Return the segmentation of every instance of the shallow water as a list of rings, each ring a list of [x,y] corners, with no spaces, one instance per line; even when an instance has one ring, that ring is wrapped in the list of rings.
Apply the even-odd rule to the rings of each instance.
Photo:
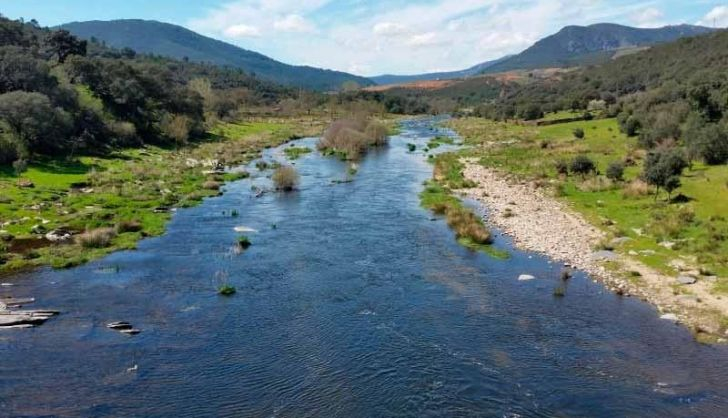
[[[514,250],[509,240],[499,236],[496,245],[512,253],[510,260],[499,260],[459,247],[445,223],[419,207],[418,194],[432,170],[423,153],[407,153],[409,141],[423,147],[437,132],[429,120],[406,122],[387,148],[373,151],[363,160],[353,183],[331,183],[346,178],[347,164],[312,153],[296,161],[303,182],[299,193],[255,195],[251,185],[267,186],[264,176],[229,184],[224,196],[207,200],[199,207],[178,211],[164,236],[141,242],[137,251],[117,253],[99,261],[68,271],[41,270],[7,280],[16,286],[0,288],[0,295],[36,296],[38,307],[62,309],[62,315],[33,330],[0,330],[0,416],[321,416],[367,417],[390,416],[672,416],[721,417],[728,412],[728,349],[696,344],[685,329],[660,319],[653,308],[634,299],[616,297],[581,273],[569,281],[565,298],[553,297],[561,267],[538,255]],[[104,328],[107,321],[127,320],[144,331],[133,338]],[[242,225],[254,244],[242,254],[230,253]],[[215,295],[218,277],[224,276],[239,292],[229,299]],[[284,161],[281,148],[266,151],[266,159]],[[538,280],[517,282],[521,273],[533,274]],[[311,138],[297,143],[315,144]]]

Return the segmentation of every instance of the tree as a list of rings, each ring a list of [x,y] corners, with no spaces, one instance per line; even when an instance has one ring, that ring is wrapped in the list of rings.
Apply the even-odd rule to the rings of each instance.
[[[689,159],[698,158],[702,160],[707,164],[712,165],[725,164],[728,160],[728,127],[728,123],[708,123],[701,117],[697,115],[691,115],[685,125],[684,130],[683,138],[685,142]]]
[[[570,165],[570,171],[576,174],[579,174],[583,177],[588,174],[596,171],[596,167],[593,161],[585,155],[577,155],[572,161]]]
[[[32,91],[36,91],[48,94],[57,87],[57,81],[50,75],[48,66],[41,60],[34,57],[25,49],[15,46],[7,46],[5,47],[0,47],[0,94],[18,90]]]
[[[87,41],[78,39],[66,30],[57,30],[51,32],[46,38],[45,42],[49,51],[57,57],[59,63],[64,63],[68,56],[73,55],[85,56],[87,52]]]
[[[46,153],[64,149],[66,138],[71,126],[70,116],[64,111],[53,107],[48,97],[40,93],[33,93],[17,91],[0,95],[0,120],[4,121],[9,129],[21,146],[26,148],[30,152]]]
[[[687,162],[681,149],[675,148],[659,148],[649,152],[645,160],[642,177],[647,183],[656,187],[655,200],[659,192],[660,188],[665,188],[670,193],[679,186],[679,177],[687,166]],[[674,178],[677,178],[677,183]]]

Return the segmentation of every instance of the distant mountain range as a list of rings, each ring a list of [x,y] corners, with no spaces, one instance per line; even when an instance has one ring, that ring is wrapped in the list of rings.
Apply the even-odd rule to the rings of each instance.
[[[653,29],[636,28],[614,24],[603,23],[589,26],[567,26],[558,32],[539,41],[519,54],[483,63],[462,71],[404,76],[386,75],[370,78],[379,84],[395,84],[427,80],[464,78],[479,74],[506,72],[514,70],[527,70],[544,68],[577,66],[604,63],[618,55],[638,51],[647,47],[676,40],[680,38],[704,34],[715,30],[707,27],[688,25],[669,26]]]
[[[416,75],[383,75],[369,78],[379,85],[408,83],[411,82],[433,80],[446,80],[460,78],[464,78],[480,74],[484,72],[489,68],[510,58],[512,56],[507,56],[500,59],[481,63],[467,69],[458,71],[429,73]]]
[[[346,82],[355,82],[363,86],[373,85],[372,80],[342,72],[305,66],[296,66],[282,63],[259,53],[247,50],[221,41],[206,37],[182,27],[162,22],[135,19],[125,20],[73,22],[60,26],[82,39],[94,38],[116,48],[129,47],[140,53],[152,54],[181,59],[187,58],[192,61],[209,63],[225,66],[240,68],[261,78],[287,85],[307,88],[324,91],[337,90]]]

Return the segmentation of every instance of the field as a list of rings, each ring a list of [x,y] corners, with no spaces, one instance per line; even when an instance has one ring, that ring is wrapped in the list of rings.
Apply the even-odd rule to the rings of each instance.
[[[318,134],[323,130],[323,124],[313,119],[260,120],[243,123],[220,123],[202,140],[177,150],[150,146],[140,149],[122,150],[107,156],[82,156],[71,161],[42,161],[30,165],[27,170],[18,177],[12,168],[4,168],[0,174],[0,272],[35,266],[48,265],[58,268],[75,266],[116,250],[133,248],[141,237],[163,234],[171,208],[193,206],[206,197],[218,194],[221,183],[243,177],[246,173],[231,173],[209,174],[215,161],[227,166],[234,166],[256,159],[263,148],[278,145],[293,137]],[[111,242],[106,245],[82,245],[72,239],[62,243],[51,243],[45,235],[49,232],[78,234],[113,227]],[[20,187],[21,182],[32,182],[32,187]]]
[[[588,220],[608,233],[611,239],[601,245],[629,255],[664,274],[676,275],[682,270],[699,271],[701,275],[715,281],[712,292],[719,294],[728,292],[728,221],[725,216],[728,205],[728,166],[707,166],[697,163],[685,171],[681,179],[682,185],[672,196],[679,195],[680,199],[668,201],[666,192],[655,195],[654,189],[639,182],[644,152],[637,148],[636,140],[620,133],[615,120],[607,119],[568,123],[542,127],[525,127],[472,118],[452,120],[451,126],[462,135],[466,144],[472,146],[462,155],[478,157],[481,164],[517,175],[525,180],[537,182],[550,189],[554,196],[564,200]],[[597,173],[584,176],[559,174],[556,167],[559,160],[568,164],[576,155],[586,155],[596,163]],[[625,162],[624,181],[610,181],[604,175],[609,164],[616,161]],[[576,139],[574,133],[577,128],[584,129],[584,139]]]

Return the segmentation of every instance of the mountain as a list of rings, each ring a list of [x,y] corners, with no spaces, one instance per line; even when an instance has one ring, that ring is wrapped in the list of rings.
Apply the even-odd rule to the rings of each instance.
[[[714,31],[706,27],[687,25],[669,26],[652,29],[635,28],[614,24],[601,23],[589,26],[567,26],[557,33],[539,41],[521,53],[486,68],[484,72],[493,73],[522,69],[530,69],[556,67],[564,67],[603,63],[617,55],[662,43],[674,41],[680,38],[694,36]]]
[[[324,91],[329,90],[338,90],[345,82],[355,82],[366,87],[374,83],[369,79],[342,72],[303,66],[296,66],[282,63],[259,53],[251,51],[217,40],[203,36],[180,26],[160,22],[134,19],[126,20],[71,22],[60,27],[83,39],[95,39],[117,49],[127,47],[140,53],[151,54],[219,65],[240,68],[261,78],[287,85],[295,86]]]
[[[415,75],[393,75],[389,74],[372,77],[370,79],[380,85],[401,84],[419,81],[438,80],[446,80],[470,77],[481,73],[485,71],[490,67],[503,61],[511,57],[507,56],[496,60],[481,63],[467,69],[458,71],[444,72],[430,73]]]

